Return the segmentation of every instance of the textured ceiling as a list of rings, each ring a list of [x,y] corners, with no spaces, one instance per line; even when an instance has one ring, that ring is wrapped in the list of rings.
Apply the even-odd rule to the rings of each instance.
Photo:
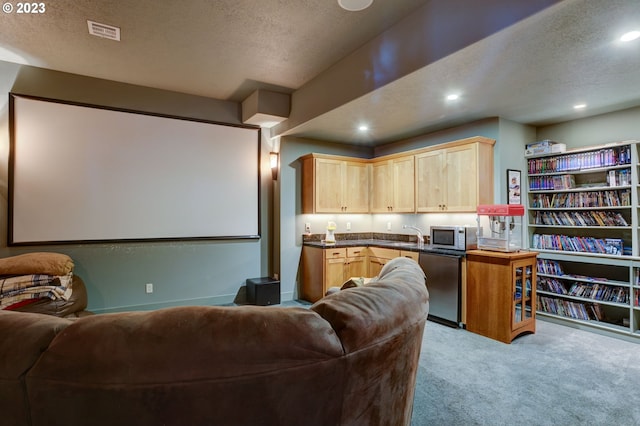
[[[0,14],[0,46],[31,59],[30,64],[61,71],[226,100],[242,101],[257,87],[293,91],[325,69],[421,5],[426,0],[379,0],[369,9],[358,13],[343,11],[335,0],[200,0],[174,1],[140,0],[51,0],[46,2],[46,11],[43,15]],[[87,19],[121,28],[121,42],[97,38],[88,34]]]
[[[526,124],[542,125],[623,108],[640,105],[640,41],[623,46],[613,41],[625,30],[640,29],[640,2],[634,0],[380,0],[361,13],[343,11],[334,0],[193,0],[174,2],[151,0],[49,0],[44,15],[0,14],[0,59],[83,75],[238,102],[259,88],[293,93],[292,117],[299,108],[312,109],[315,98],[331,106],[272,130],[272,135],[284,134],[354,143],[375,145],[479,119],[498,116]],[[382,40],[388,33],[398,45],[422,46],[411,31],[400,31],[406,21],[446,4],[450,6],[447,16],[430,16],[428,34],[433,49],[450,42],[443,36],[451,21],[470,34],[465,43],[451,51],[375,87],[350,89],[349,78],[358,77],[358,64],[342,75],[337,72],[357,51],[367,52],[373,40]],[[508,23],[484,35],[473,34],[473,19],[484,25],[495,17],[482,15],[483,10],[502,10],[507,3],[513,16],[494,16]],[[121,43],[88,35],[86,19],[121,27]],[[456,104],[442,102],[445,90],[458,90],[462,96]],[[334,73],[334,80],[347,82],[342,89],[335,85],[322,86],[323,77]],[[355,125],[367,121],[372,130],[364,136],[354,133]],[[576,114],[570,106],[577,102],[586,102],[589,108]],[[352,96],[328,95],[337,88]],[[411,64],[411,54],[395,60]],[[517,7],[528,11],[517,14]]]
[[[294,128],[296,134],[311,138],[341,140],[362,144],[379,144],[470,122],[489,117],[499,117],[525,124],[541,126],[604,113],[640,105],[640,39],[627,44],[618,41],[621,34],[632,29],[640,30],[640,0],[565,0],[511,26],[370,93]],[[362,121],[374,127],[370,133],[361,134],[355,127]],[[455,102],[446,102],[445,95],[450,91],[461,93],[461,99]],[[579,103],[587,103],[587,109],[576,111],[572,106]]]

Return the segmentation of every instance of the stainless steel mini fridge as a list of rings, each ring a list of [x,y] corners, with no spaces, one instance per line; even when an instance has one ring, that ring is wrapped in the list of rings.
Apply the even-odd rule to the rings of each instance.
[[[461,327],[461,266],[463,255],[421,252],[419,256],[419,264],[425,273],[427,286],[430,297],[428,318],[433,321],[454,327]]]

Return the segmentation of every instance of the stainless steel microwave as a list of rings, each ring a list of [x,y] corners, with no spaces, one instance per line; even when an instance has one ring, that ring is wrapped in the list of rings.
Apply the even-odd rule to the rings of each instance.
[[[433,248],[444,248],[458,250],[468,250],[477,248],[477,227],[463,226],[431,226],[430,231],[430,242]]]

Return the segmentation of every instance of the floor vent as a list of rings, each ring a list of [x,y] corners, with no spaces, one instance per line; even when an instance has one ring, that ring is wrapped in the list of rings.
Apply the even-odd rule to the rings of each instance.
[[[96,22],[87,20],[88,28],[90,34],[98,37],[112,39],[110,40],[120,41],[120,28]]]

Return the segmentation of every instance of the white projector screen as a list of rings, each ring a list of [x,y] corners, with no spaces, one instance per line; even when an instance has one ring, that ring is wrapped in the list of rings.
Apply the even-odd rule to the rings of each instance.
[[[260,129],[74,104],[10,94],[9,216],[8,245],[99,242],[127,240],[158,240],[259,238],[259,147]]]

